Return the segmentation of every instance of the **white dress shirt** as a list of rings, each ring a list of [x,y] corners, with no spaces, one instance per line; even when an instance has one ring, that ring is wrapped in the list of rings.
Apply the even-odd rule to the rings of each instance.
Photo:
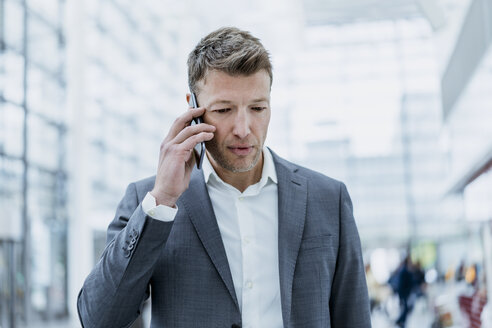
[[[242,327],[247,328],[266,327],[279,328],[283,326],[280,293],[278,249],[278,199],[277,178],[273,159],[269,150],[265,148],[263,152],[264,158],[261,178],[259,182],[250,186],[242,193],[234,187],[224,182],[215,172],[207,157],[203,160],[203,171],[205,180],[225,249],[235,289],[242,315]],[[148,193],[142,203],[143,210],[154,219],[169,221],[173,220],[177,210],[163,205],[157,206],[154,198]]]

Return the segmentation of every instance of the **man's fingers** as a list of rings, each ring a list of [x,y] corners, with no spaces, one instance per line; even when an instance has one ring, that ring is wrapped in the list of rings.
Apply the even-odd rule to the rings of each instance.
[[[191,108],[184,113],[175,120],[169,131],[167,139],[172,139],[177,135],[179,134],[181,130],[182,130],[189,125],[193,118],[201,116],[205,113],[205,109],[200,107],[198,108]]]
[[[191,154],[193,149],[198,143],[207,141],[211,140],[214,136],[213,132],[203,131],[192,135],[186,138],[180,143],[174,141],[170,142],[161,144],[161,150],[160,161],[162,161],[165,157],[170,156],[178,156],[186,155],[187,160],[190,153]]]
[[[181,130],[171,142],[177,144],[183,143],[186,140],[194,135],[196,135],[202,132],[215,132],[216,128],[214,126],[204,123],[201,124],[188,126]]]
[[[198,143],[208,141],[212,139],[214,135],[212,132],[201,132],[199,133],[194,135],[188,138],[183,142],[180,145],[181,148],[187,150],[192,150]]]

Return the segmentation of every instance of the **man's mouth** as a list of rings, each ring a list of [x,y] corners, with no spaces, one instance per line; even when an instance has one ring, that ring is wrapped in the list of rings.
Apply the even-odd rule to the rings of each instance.
[[[236,155],[241,156],[245,156],[251,153],[253,149],[253,147],[248,145],[235,145],[233,146],[229,146],[228,149],[233,153]]]

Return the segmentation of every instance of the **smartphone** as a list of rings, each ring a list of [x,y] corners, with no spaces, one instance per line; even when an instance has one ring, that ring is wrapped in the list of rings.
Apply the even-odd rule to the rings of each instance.
[[[194,151],[197,169],[201,169],[203,161],[203,159],[205,155],[205,142],[201,142],[196,145],[195,146]],[[190,91],[191,95],[190,99],[190,103],[191,107],[195,108],[199,108],[198,107],[197,99],[194,93]],[[192,119],[191,125],[204,123],[203,122],[203,117],[202,116],[198,117]]]

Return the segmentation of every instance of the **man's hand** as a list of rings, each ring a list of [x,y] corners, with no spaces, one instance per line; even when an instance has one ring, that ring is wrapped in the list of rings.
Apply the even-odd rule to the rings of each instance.
[[[191,108],[186,113],[177,118],[171,127],[168,134],[161,144],[159,161],[155,184],[151,193],[156,199],[157,205],[164,205],[174,207],[178,198],[188,187],[193,166],[195,163],[194,148],[198,143],[211,140],[214,135],[215,127],[205,123],[194,125],[190,125],[192,118],[201,116],[205,112],[205,108]]]

